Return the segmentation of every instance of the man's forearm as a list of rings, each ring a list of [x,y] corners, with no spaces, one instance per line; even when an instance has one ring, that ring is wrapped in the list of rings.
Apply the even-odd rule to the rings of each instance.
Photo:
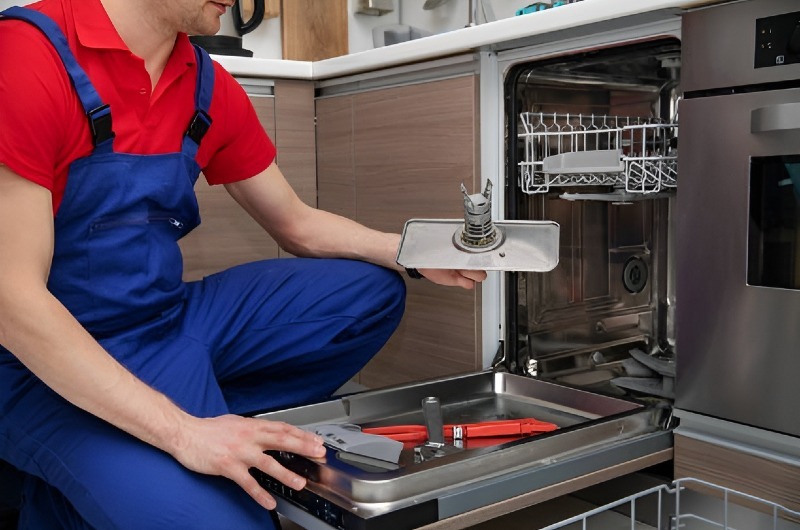
[[[4,281],[0,286],[0,342],[49,387],[71,403],[160,449],[172,452],[178,439],[180,426],[188,416],[168,399],[139,380],[105,351],[82,327],[66,309],[43,288],[24,288],[23,284]],[[26,296],[20,297],[15,291],[27,290]]]
[[[276,164],[272,164],[268,169],[254,177],[226,185],[233,198],[271,235],[283,249],[297,256],[350,258],[367,261],[390,268],[398,269],[395,259],[400,239],[398,234],[386,233],[368,228],[350,219],[309,206],[301,201],[287,182]]]
[[[363,260],[389,268],[400,270],[395,260],[400,238],[399,234],[381,232],[364,226],[354,221],[326,211],[309,208],[303,219],[295,225],[296,234],[285,243],[287,251],[299,256],[326,257],[339,257]]]

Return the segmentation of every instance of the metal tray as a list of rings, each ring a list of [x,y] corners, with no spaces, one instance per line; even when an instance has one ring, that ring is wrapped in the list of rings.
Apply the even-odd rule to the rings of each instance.
[[[456,246],[453,240],[457,232],[464,227],[464,220],[428,219],[411,219],[405,223],[396,260],[398,264],[409,268],[452,269],[497,271],[513,271],[546,272],[555,268],[559,260],[559,225],[551,221],[497,221],[493,224],[501,234],[500,243],[483,250],[466,251]]]
[[[604,396],[531,378],[504,373],[483,372],[468,375],[361,393],[317,404],[263,414],[256,417],[299,425],[339,422],[370,426],[422,423],[421,400],[431,396],[440,398],[444,423],[465,423],[498,419],[533,417],[558,424],[559,430],[534,436],[468,446],[440,458],[419,462],[415,461],[412,447],[404,449],[397,469],[388,469],[346,461],[332,448],[323,461],[313,461],[286,453],[274,454],[286,465],[310,478],[306,490],[296,493],[266,476],[256,473],[261,484],[315,518],[319,528],[415,528],[524,493],[670,448],[672,436],[663,428],[664,410],[623,399]]]

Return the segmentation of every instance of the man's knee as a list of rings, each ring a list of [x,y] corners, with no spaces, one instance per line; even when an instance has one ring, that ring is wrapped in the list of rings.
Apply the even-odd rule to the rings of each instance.
[[[400,274],[396,271],[377,266],[371,266],[367,268],[367,273],[364,278],[367,283],[367,296],[365,297],[367,301],[372,300],[375,304],[384,308],[388,313],[399,312],[402,314],[405,306],[406,294],[406,285]]]

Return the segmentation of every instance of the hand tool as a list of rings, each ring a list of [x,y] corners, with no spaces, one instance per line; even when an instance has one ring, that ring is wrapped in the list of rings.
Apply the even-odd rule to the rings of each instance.
[[[473,438],[508,437],[534,435],[555,430],[559,427],[552,423],[530,418],[521,419],[485,421],[476,423],[444,425],[445,437],[457,440]],[[397,441],[407,442],[423,442],[427,440],[428,436],[426,427],[422,425],[396,425],[392,426],[362,428],[362,433],[381,435]]]

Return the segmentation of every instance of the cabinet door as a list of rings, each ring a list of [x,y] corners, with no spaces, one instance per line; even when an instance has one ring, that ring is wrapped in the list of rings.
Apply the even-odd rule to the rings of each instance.
[[[287,180],[302,201],[313,207],[317,207],[317,178],[316,171],[314,85],[310,81],[280,80],[275,82],[275,114],[276,132],[271,136],[277,148],[277,162]],[[288,257],[288,253],[280,249],[279,253],[280,257]]]
[[[267,233],[232,199],[223,186],[209,186],[201,175],[196,186],[196,190],[203,224],[181,241],[185,264],[184,280],[195,280],[238,264],[264,259],[283,257],[287,255]],[[277,162],[285,176],[303,201],[316,207],[316,170],[314,120],[314,96],[312,83],[300,81],[275,81],[275,96],[250,95],[250,99],[262,124],[277,148]]]
[[[197,182],[195,189],[200,209],[202,224],[180,242],[184,260],[184,280],[193,281],[235,265],[261,259],[277,258],[279,254],[278,245],[266,235],[263,229],[232,199],[223,186],[209,186],[202,174]],[[275,98],[271,96],[250,96],[261,123],[272,139],[275,134]]]
[[[400,232],[406,220],[413,218],[463,218],[463,202],[460,190],[462,182],[472,194],[481,187],[478,172],[477,76],[468,76],[375,90],[317,100],[317,138],[319,207],[342,214],[378,230]],[[406,313],[398,330],[379,354],[361,372],[359,382],[372,388],[452,374],[470,372],[481,368],[480,339],[480,292],[437,286],[426,280],[407,280],[408,294]]]
[[[748,494],[773,502],[794,511],[800,510],[800,494],[797,489],[800,484],[800,466],[795,457],[766,450],[737,448],[737,444],[721,439],[719,444],[713,442],[714,438],[709,436],[707,440],[675,434],[674,439],[674,478],[691,477]],[[740,497],[731,497],[730,501],[750,505]]]

